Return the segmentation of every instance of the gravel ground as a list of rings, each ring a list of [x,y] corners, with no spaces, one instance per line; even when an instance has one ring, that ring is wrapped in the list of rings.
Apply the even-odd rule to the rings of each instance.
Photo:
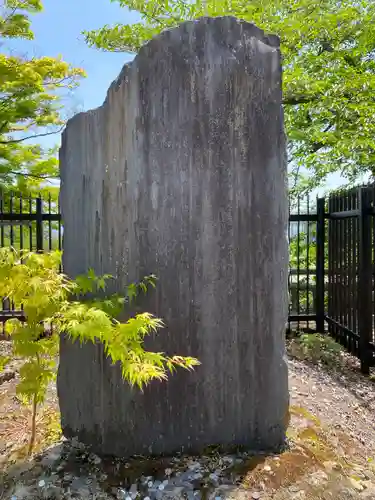
[[[239,500],[326,500],[375,499],[375,426],[375,383],[358,372],[357,360],[343,354],[337,367],[328,367],[291,357],[289,361],[291,412],[287,450],[278,456],[254,456],[250,453],[239,453],[232,455],[220,455],[216,453],[198,457],[177,456],[170,459],[137,458],[128,462],[98,457],[76,441],[62,441],[41,452],[30,460],[22,460],[11,466],[4,460],[0,500],[43,499],[92,499],[161,500],[165,498],[184,498],[188,500],[220,500],[225,498]],[[12,435],[19,414],[25,419],[24,410],[20,407],[14,391],[18,376],[15,372],[15,377],[0,384],[0,443],[11,442],[15,448],[27,439],[25,422],[18,428],[16,437]],[[9,458],[9,447],[4,445],[0,451],[4,459]],[[57,406],[52,390],[48,402],[49,407]],[[9,424],[9,414],[13,415],[11,427]]]
[[[302,406],[331,427],[342,430],[357,442],[362,455],[375,458],[375,383],[362,375],[355,370],[355,361],[349,358],[347,371],[333,371],[326,367],[313,366],[294,359],[289,360],[289,377],[291,404]]]

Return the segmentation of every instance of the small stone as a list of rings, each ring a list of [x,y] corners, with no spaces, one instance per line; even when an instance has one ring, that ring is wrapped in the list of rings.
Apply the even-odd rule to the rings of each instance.
[[[168,485],[165,489],[163,493],[163,499],[164,497],[172,499],[182,498],[185,490],[184,489],[183,487],[177,487],[172,485]]]
[[[81,488],[77,490],[78,499],[79,498],[89,498],[91,493],[89,488],[87,486],[82,488]]]
[[[203,474],[198,472],[199,473],[195,473],[192,477],[193,480],[198,480],[203,478]]]
[[[185,481],[181,482],[181,484],[185,489],[191,491],[189,490],[194,490],[194,486],[189,482],[188,481]]]
[[[190,470],[183,473],[181,477],[181,479],[189,481],[192,480],[194,474],[200,471],[198,470],[200,469],[195,469],[194,471]]]
[[[340,494],[343,496],[340,498],[350,499],[358,499],[358,497],[357,492],[353,491],[353,489],[349,488],[343,488],[341,489],[340,490]]]
[[[152,488],[154,484],[153,481],[149,480],[147,484],[148,488]]]
[[[215,473],[211,473],[209,476],[209,478],[213,481],[218,481],[218,475]]]
[[[75,477],[71,483],[71,486],[72,490],[88,489],[87,488],[87,478],[85,477]]]
[[[259,500],[261,497],[261,493],[259,492],[253,492],[252,495],[251,499],[252,498],[254,500]]]
[[[44,487],[46,483],[45,482],[44,480],[40,480],[38,483],[38,485],[40,488]]]
[[[365,480],[367,481],[362,481],[362,484],[365,489],[374,489],[374,485],[375,486],[373,482],[369,480]]]
[[[13,496],[18,500],[24,500],[30,498],[31,494],[30,496],[31,490],[30,492],[30,487],[25,486],[21,484],[16,486],[16,491],[15,491]]]
[[[150,497],[146,496],[145,498],[144,496],[144,500],[151,500]]]
[[[328,472],[332,472],[335,468],[337,464],[335,462],[331,461],[325,461],[324,460],[323,465]]]
[[[328,480],[328,478],[327,474],[322,471],[317,471],[310,476],[308,480],[310,484],[317,486],[322,484],[322,482],[324,482]]]
[[[191,470],[195,470],[201,467],[200,463],[198,462],[190,462],[190,464],[188,464],[188,468]]]
[[[132,484],[129,491],[132,495],[132,493],[137,493],[138,491],[138,489],[137,484]]]
[[[148,490],[148,494],[151,499],[152,500],[154,499],[159,491],[155,488],[151,488]]]
[[[168,485],[169,481],[167,480],[165,480],[161,483],[165,486]]]
[[[158,489],[161,491],[163,491],[165,487],[165,486],[163,483],[159,485]]]
[[[353,478],[349,478],[351,485],[353,488],[360,492],[361,490],[362,492],[364,488],[360,482]]]
[[[267,466],[264,466],[264,471],[269,472],[271,471],[271,467],[269,465],[265,465]]]
[[[99,465],[101,462],[101,458],[99,456],[95,455],[94,455],[92,459],[93,464],[95,465]]]
[[[172,472],[172,469],[171,468],[167,468],[166,470],[165,468],[165,474],[167,477],[171,476]]]
[[[300,487],[297,485],[291,485],[288,490],[289,491],[293,493],[298,492],[300,491]]]

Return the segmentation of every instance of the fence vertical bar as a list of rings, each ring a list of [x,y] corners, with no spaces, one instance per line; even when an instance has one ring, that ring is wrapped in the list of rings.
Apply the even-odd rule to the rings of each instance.
[[[316,310],[316,329],[317,333],[324,333],[325,313],[324,303],[325,283],[324,260],[325,232],[325,198],[318,198],[317,203],[317,215],[316,238],[316,294],[315,298],[316,302],[315,306]]]
[[[371,218],[372,240],[372,285],[374,291],[375,279],[375,219],[374,215],[375,215],[374,211],[375,201],[375,185],[373,185],[371,191],[371,198],[372,214]],[[371,342],[375,344],[375,301],[373,295],[372,300],[373,312],[372,335]]]
[[[355,332],[354,321],[354,309],[356,306],[354,300],[355,277],[356,273],[353,272],[354,264],[353,254],[355,241],[353,242],[353,237],[355,230],[355,219],[351,218],[348,221],[348,231],[347,235],[348,253],[348,281],[347,285],[348,291],[348,323],[347,325],[350,330]],[[350,190],[348,198],[348,209],[351,210],[355,209],[355,198]],[[348,351],[352,354],[354,354],[354,350],[355,342],[352,336],[348,334]]]
[[[42,252],[43,250],[43,212],[42,199],[43,198],[39,197],[36,200],[36,246],[37,252]]]
[[[309,219],[306,223],[307,228],[306,231],[306,288],[306,314],[310,316],[310,231],[311,227]],[[306,208],[307,216],[311,215],[310,214],[310,198],[307,194],[307,204]],[[310,327],[309,321],[307,321],[307,331]]]
[[[298,319],[297,328],[300,329],[300,323],[301,307],[301,303],[300,280],[300,255],[301,239],[300,218],[301,214],[300,205],[301,198],[298,195],[297,206],[298,219],[297,224],[297,282],[296,286],[297,302],[297,313]]]
[[[292,313],[292,295],[291,284],[292,280],[291,275],[291,268],[292,268],[290,260],[290,256],[291,234],[291,199],[289,195],[288,200],[288,243],[289,247],[288,251],[289,251],[288,274],[288,328],[288,332],[291,333],[291,325],[290,316]],[[59,236],[58,234],[59,242],[59,251],[61,248],[61,226],[59,223]]]
[[[24,226],[21,222],[19,229],[20,229],[20,245],[19,243],[20,250],[23,250],[23,232]],[[23,214],[23,202],[22,193],[19,198],[19,210],[20,214]]]
[[[372,354],[369,343],[372,336],[372,279],[371,244],[371,231],[370,210],[371,206],[367,188],[359,188],[359,209],[360,213],[359,220],[359,272],[358,293],[359,325],[359,334],[360,336],[359,345],[361,368],[362,373],[369,374]]]
[[[52,223],[50,218],[48,221],[48,243],[49,249],[51,252],[52,248]],[[52,209],[51,195],[49,192],[48,205],[48,212],[50,216],[52,212],[51,207]]]
[[[10,246],[13,247],[14,247],[14,227],[12,222],[10,225],[10,231],[9,236]],[[10,194],[9,205],[9,212],[12,216],[14,213],[13,208],[13,200],[14,196],[12,191]]]
[[[345,327],[349,329],[350,315],[350,299],[349,295],[350,289],[349,281],[350,273],[349,262],[350,250],[350,230],[351,218],[347,218],[344,222],[344,237],[345,241],[344,248],[345,253],[344,258],[344,285],[345,283],[344,296],[345,304],[344,317]],[[351,206],[350,199],[350,193],[346,191],[345,196],[345,208],[349,211]],[[345,334],[345,347],[349,350],[350,343],[349,342],[350,337],[346,331]]]
[[[0,231],[0,246],[3,247],[4,247],[5,236],[4,233],[4,226],[5,225],[1,224]],[[0,213],[3,213],[4,211],[4,193],[2,192],[0,192]]]

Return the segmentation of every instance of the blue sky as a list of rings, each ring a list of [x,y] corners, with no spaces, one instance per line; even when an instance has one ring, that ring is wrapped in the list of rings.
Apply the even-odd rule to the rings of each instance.
[[[118,3],[113,3],[109,0],[43,0],[44,12],[32,16],[32,28],[36,38],[32,41],[20,41],[16,43],[12,42],[11,47],[18,52],[38,57],[45,56],[62,56],[64,60],[78,67],[85,69],[88,77],[81,80],[80,85],[66,101],[67,108],[66,112],[70,114],[75,112],[93,108],[102,104],[109,86],[119,73],[123,65],[134,57],[130,54],[102,52],[87,46],[81,34],[82,30],[89,30],[99,28],[106,24],[135,22],[139,20],[137,14],[120,7]],[[53,145],[60,140],[58,136],[52,136],[42,142],[46,145]]]

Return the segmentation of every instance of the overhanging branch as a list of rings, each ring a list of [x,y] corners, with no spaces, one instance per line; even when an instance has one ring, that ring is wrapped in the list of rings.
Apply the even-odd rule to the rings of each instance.
[[[48,181],[50,179],[57,179],[60,177],[57,175],[52,175],[44,174],[46,175],[40,174],[33,174],[25,172],[21,172],[9,170],[5,173],[7,174],[24,177],[31,178],[39,179]]]
[[[291,96],[289,97],[285,97],[282,102],[285,105],[292,105],[305,104],[317,101],[320,99],[320,96]]]
[[[31,139],[39,138],[40,137],[44,137],[52,135],[59,133],[63,130],[64,126],[63,126],[58,129],[58,130],[51,132],[42,133],[28,136],[22,138],[16,139],[0,140],[0,144],[16,144]]]

